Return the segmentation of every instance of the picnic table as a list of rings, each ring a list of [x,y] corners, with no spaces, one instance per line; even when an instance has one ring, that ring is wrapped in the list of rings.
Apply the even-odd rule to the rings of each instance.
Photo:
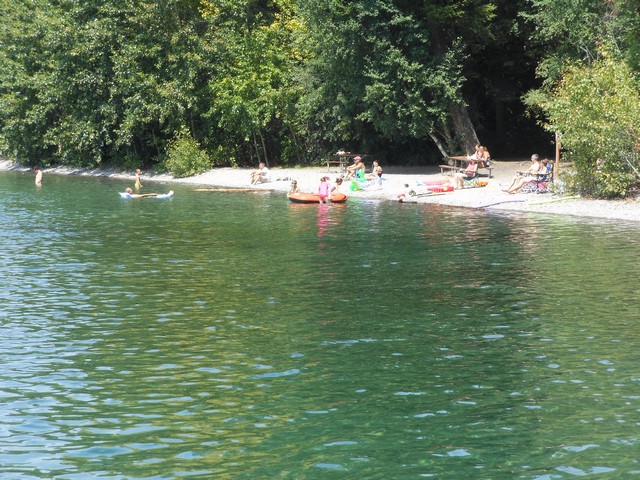
[[[449,165],[439,165],[440,170],[441,174],[452,175],[456,172],[462,168],[467,166],[465,165],[472,159],[467,156],[447,156]],[[478,172],[482,170],[487,170],[487,176],[491,179],[492,175],[493,166],[485,166],[477,168]]]
[[[327,172],[331,172],[331,167],[338,167],[340,173],[346,172],[346,168],[353,163],[353,159],[357,156],[359,156],[364,159],[365,154],[357,153],[346,152],[342,153],[338,153],[332,156],[327,162]]]
[[[469,162],[470,161],[470,157],[466,156],[450,156],[448,157],[450,166],[456,167],[459,168],[465,166],[465,164]]]

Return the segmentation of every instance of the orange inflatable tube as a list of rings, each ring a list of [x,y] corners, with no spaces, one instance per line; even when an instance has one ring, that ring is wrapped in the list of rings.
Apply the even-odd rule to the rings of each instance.
[[[297,193],[293,194],[289,194],[288,197],[291,202],[296,203],[319,203],[319,195],[314,193]],[[334,193],[329,200],[333,203],[343,203],[347,201],[346,195],[339,193]]]

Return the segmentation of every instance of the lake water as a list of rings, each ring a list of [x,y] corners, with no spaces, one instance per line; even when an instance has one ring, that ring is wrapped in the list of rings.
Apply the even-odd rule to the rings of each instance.
[[[640,478],[640,294],[640,225],[580,218],[469,210],[351,199],[344,205],[293,205],[280,194],[195,192],[193,187],[172,185],[177,194],[170,200],[121,200],[118,195],[127,182],[93,178],[46,175],[43,188],[35,188],[32,174],[0,171],[0,477],[4,480],[59,479],[493,479]],[[148,185],[145,190],[168,191],[169,185]]]

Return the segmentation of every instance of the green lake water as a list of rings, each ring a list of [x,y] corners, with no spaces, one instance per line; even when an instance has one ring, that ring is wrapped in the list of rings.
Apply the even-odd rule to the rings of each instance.
[[[569,217],[484,211],[350,199],[345,205],[293,205],[281,194],[195,192],[193,187],[145,183],[145,191],[176,191],[172,200],[121,200],[118,195],[128,182],[86,177],[45,176],[43,188],[35,188],[32,174],[0,171],[0,478],[4,480],[61,479],[507,479],[640,478],[640,245],[638,224]]]

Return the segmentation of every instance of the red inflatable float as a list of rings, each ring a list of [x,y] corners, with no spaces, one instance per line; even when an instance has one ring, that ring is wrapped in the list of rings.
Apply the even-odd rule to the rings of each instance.
[[[446,185],[450,184],[450,179],[444,178],[438,178],[440,179],[424,180],[422,183],[427,186],[435,186]]]
[[[440,185],[434,185],[425,187],[430,191],[433,192],[443,193],[441,192],[449,192],[454,191],[454,187],[451,185],[446,184],[442,184]]]

